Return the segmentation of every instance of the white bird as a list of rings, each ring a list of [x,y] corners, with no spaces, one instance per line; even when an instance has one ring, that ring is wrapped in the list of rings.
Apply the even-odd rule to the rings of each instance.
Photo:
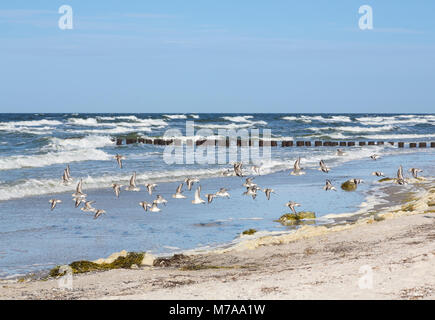
[[[210,203],[214,200],[212,199],[217,195],[213,194],[205,194],[205,195],[207,198],[208,203]]]
[[[140,189],[136,184],[136,172],[134,172],[130,180],[129,185],[129,186],[124,189],[128,191],[132,191],[136,192],[140,191]]]
[[[384,173],[379,171],[374,171],[376,172],[372,172],[372,175],[380,177],[384,177]]]
[[[201,187],[202,186],[198,186],[198,187],[195,192],[194,199],[193,201],[192,199],[192,203],[194,204],[198,204],[205,203],[205,200],[201,199],[200,195]]]
[[[336,155],[339,156],[344,156],[346,154],[343,150],[339,149],[337,149],[337,151]]]
[[[148,202],[144,201],[140,202],[139,201],[139,205],[146,211],[147,211],[149,206],[150,208],[151,206]]]
[[[158,184],[147,184],[145,185],[148,191],[149,195],[152,195],[153,190],[154,190],[157,185]]]
[[[226,188],[220,188],[220,189],[217,193],[216,191],[216,196],[221,197],[225,197],[230,198],[230,197],[229,193],[228,193]]]
[[[286,203],[285,206],[289,207],[292,211],[295,215],[296,213],[295,207],[296,207],[300,206],[300,204],[293,201],[290,201]]]
[[[251,167],[251,171],[256,174],[259,175],[260,175],[260,167],[259,167],[255,165]]]
[[[94,201],[86,201],[85,200],[84,205],[81,209],[82,211],[87,212],[95,212],[96,210],[96,209],[92,207],[92,204],[96,202]]]
[[[270,201],[270,197],[271,193],[275,193],[275,192],[274,190],[270,188],[267,188],[263,190],[265,193],[268,201],[269,199]]]
[[[106,213],[106,211],[101,209],[99,209],[95,210],[94,220],[95,219],[96,219],[101,216],[101,215]]]
[[[75,201],[75,208],[77,208],[81,205],[80,204],[85,202],[86,201],[85,198],[77,197],[78,198],[74,198],[73,201]]]
[[[185,198],[187,197],[182,194],[183,190],[182,192],[183,183],[182,183],[177,187],[176,192],[176,193],[172,195],[173,198],[182,199],[180,198]]]
[[[353,183],[357,185],[365,182],[363,181],[365,180],[360,179],[352,179]]]
[[[258,185],[251,180],[254,180],[255,178],[250,177],[248,178],[247,178],[244,184],[243,185],[243,186],[248,187],[256,186]]]
[[[400,185],[404,185],[406,182],[403,176],[403,168],[401,164],[397,172],[397,183]]]
[[[247,187],[247,191],[242,194],[244,195],[248,195],[252,196],[253,199],[255,199],[257,195],[257,190],[260,190],[260,188],[259,188],[255,185],[253,186]]]
[[[328,173],[330,170],[325,164],[323,160],[320,160],[319,164],[320,166],[319,170],[323,172]]]
[[[70,173],[70,169],[69,165],[67,165],[65,171],[66,169],[66,172],[68,180],[72,180],[71,174]]]
[[[166,207],[166,203],[169,202],[160,195],[157,195],[156,200],[153,200],[158,204],[164,204]]]
[[[376,154],[374,154],[369,157],[373,160],[376,160],[380,158],[380,156]]]
[[[418,173],[422,172],[424,171],[418,168],[412,168],[408,170],[410,171],[408,172],[411,172],[412,176],[417,179],[418,177]]]
[[[322,188],[327,191],[329,190],[332,190],[337,191],[335,187],[332,185],[331,181],[327,179],[326,182],[325,186]]]
[[[86,194],[83,193],[82,188],[82,180],[81,178],[77,185],[76,190],[76,192],[71,195],[75,198],[79,197],[83,198],[86,197]]]
[[[65,168],[62,176],[62,180],[64,184],[68,184],[69,182],[69,181],[66,170]]]
[[[233,166],[234,172],[237,176],[242,177],[243,177],[242,168],[242,162],[235,162]]]
[[[125,160],[125,157],[121,155],[117,154],[114,156],[114,160],[115,158],[117,162],[120,169],[124,168],[123,167],[122,159],[123,160]]]
[[[112,187],[113,189],[117,198],[119,198],[119,197],[121,190],[122,185],[114,183],[113,182]]]
[[[62,201],[58,199],[50,199],[49,202],[51,205],[51,211],[53,211],[58,203],[61,203]]]
[[[291,173],[291,175],[302,175],[306,173],[302,171],[304,169],[300,167],[300,162],[301,160],[299,156],[298,158],[295,162],[294,165],[294,169]]]
[[[187,178],[183,181],[186,183],[187,187],[188,190],[190,191],[192,187],[195,182],[199,182],[199,179],[195,178]]]
[[[154,201],[148,210],[152,212],[160,212],[161,210],[161,209],[157,207],[157,203]]]

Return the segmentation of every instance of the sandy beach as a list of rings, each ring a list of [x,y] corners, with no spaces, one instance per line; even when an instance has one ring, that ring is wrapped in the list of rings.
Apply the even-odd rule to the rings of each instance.
[[[330,227],[322,226],[304,226],[291,234],[252,238],[248,237],[237,245],[223,250],[199,254],[175,256],[171,258],[154,261],[154,266],[143,266],[133,269],[122,269],[73,275],[73,288],[68,290],[59,288],[57,279],[42,280],[2,281],[0,287],[0,299],[435,299],[435,293],[435,190],[432,186],[418,197],[388,208],[372,216],[360,219],[354,223]]]

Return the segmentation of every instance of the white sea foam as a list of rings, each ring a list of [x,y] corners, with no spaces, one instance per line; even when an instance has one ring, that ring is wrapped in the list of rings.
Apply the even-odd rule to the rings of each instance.
[[[365,125],[401,125],[424,124],[428,124],[435,125],[435,116],[431,115],[401,115],[397,116],[374,116],[360,117],[355,119]]]
[[[329,117],[317,116],[310,116],[302,115],[300,116],[286,116],[281,118],[281,119],[291,121],[301,121],[306,123],[310,123],[313,121],[317,121],[327,123],[348,122],[352,122],[352,121],[349,116],[333,116]]]
[[[115,144],[108,137],[96,136],[87,136],[89,137],[68,139],[51,138],[49,143],[40,149],[45,153],[33,155],[27,155],[0,157],[0,170],[8,170],[24,168],[28,168],[43,167],[58,164],[74,162],[96,160],[110,160],[110,155],[98,148]]]
[[[254,121],[250,119],[253,119],[253,116],[247,115],[245,116],[226,116],[222,117],[223,120],[240,123],[246,123],[252,125],[258,124],[259,125],[267,125],[267,122],[261,120],[259,121]]]
[[[33,155],[25,156],[22,155],[18,156],[0,157],[0,170],[7,170],[23,168],[28,168],[43,167],[55,164],[67,163],[80,161],[101,160],[109,160],[110,156],[106,153],[100,150],[92,149],[81,152],[75,151],[55,152],[51,152],[44,154]]]
[[[183,114],[174,115],[170,115],[166,114],[168,115],[162,115],[165,117],[171,119],[187,119],[187,116]]]
[[[53,129],[57,126],[62,124],[62,122],[55,120],[47,120],[42,120],[20,121],[0,122],[0,131],[11,132],[32,134],[41,135],[51,134]]]
[[[195,123],[195,127],[200,128],[219,129],[235,129],[250,128],[254,127],[253,124],[249,123],[239,124],[235,123],[227,124],[201,124]]]
[[[0,125],[4,125],[23,126],[31,127],[34,126],[53,126],[60,125],[63,123],[62,122],[55,120],[50,120],[44,119],[42,120],[38,120],[20,121],[0,122]]]
[[[318,132],[328,130],[332,130],[357,133],[383,132],[387,131],[391,131],[395,129],[395,127],[391,125],[386,125],[384,126],[372,127],[350,126],[327,127],[320,127],[316,128],[316,127],[307,128],[307,130],[315,131]]]

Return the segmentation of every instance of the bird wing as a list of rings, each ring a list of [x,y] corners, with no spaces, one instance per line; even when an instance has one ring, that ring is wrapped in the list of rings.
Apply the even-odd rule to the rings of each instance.
[[[182,191],[181,192],[183,185],[183,183],[182,183],[177,187],[176,192],[177,193],[181,193]]]
[[[76,188],[76,192],[80,194],[82,193],[82,180],[81,178]]]

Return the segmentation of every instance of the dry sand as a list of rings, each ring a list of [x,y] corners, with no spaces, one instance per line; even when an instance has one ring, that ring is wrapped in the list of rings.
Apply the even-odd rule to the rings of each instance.
[[[157,266],[74,275],[72,290],[59,289],[57,279],[22,282],[0,281],[0,299],[435,299],[435,191],[432,187],[422,198],[384,211],[376,217],[363,218],[354,224],[330,228],[306,226],[292,235],[268,236],[254,239],[250,238],[235,247],[217,252],[175,257]]]

